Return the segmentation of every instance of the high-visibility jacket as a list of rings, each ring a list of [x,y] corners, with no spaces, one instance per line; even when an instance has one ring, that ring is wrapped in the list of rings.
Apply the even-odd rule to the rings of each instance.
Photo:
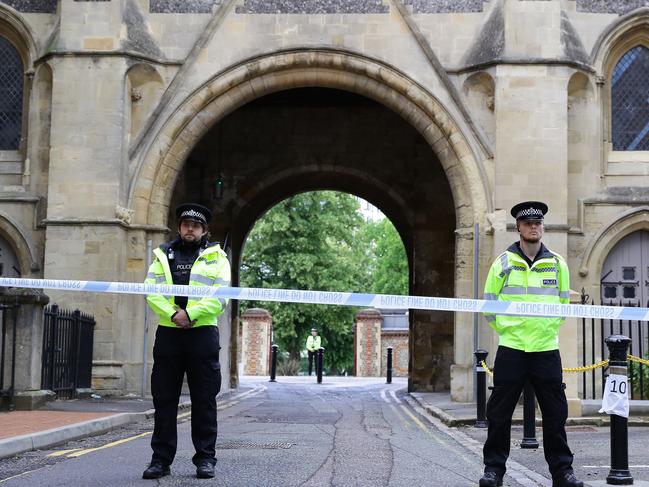
[[[313,351],[311,352],[317,351],[320,347],[321,349],[321,338],[318,334],[317,336],[309,335],[306,342],[306,347],[308,351]]]
[[[529,302],[555,304],[568,304],[570,299],[569,280],[569,269],[564,259],[559,255],[550,251],[543,245],[531,268],[521,253],[520,247],[516,243],[511,246],[495,260],[491,267],[485,284],[484,299],[511,302]],[[498,332],[500,345],[528,352],[538,352],[558,349],[558,337],[559,329],[566,319],[562,317],[540,317],[485,314],[486,321]]]
[[[225,253],[218,244],[213,244],[202,250],[192,266],[189,283],[190,286],[210,286],[215,287],[228,286],[230,282],[230,266]],[[193,327],[204,326],[217,326],[217,317],[224,311],[227,304],[227,299],[215,298],[195,298],[189,297],[185,311],[186,311],[191,321],[195,321]],[[168,244],[164,244],[153,251],[154,259],[149,269],[145,282],[147,284],[173,284],[171,270],[167,256]],[[160,294],[152,294],[147,296],[147,301],[151,308],[159,317],[161,326],[178,327],[170,318],[180,309],[175,303],[173,296],[164,296]]]

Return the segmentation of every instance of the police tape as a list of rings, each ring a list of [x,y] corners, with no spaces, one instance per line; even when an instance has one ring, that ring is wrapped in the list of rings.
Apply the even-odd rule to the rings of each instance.
[[[120,282],[17,278],[0,278],[0,287],[8,287],[101,293],[136,294],[142,295],[157,294],[168,296],[185,296],[195,298],[214,298],[256,301],[263,301],[365,307],[384,309],[408,309],[513,315],[524,316],[589,318],[640,321],[649,321],[649,308],[542,303],[534,302],[509,302],[473,299],[341,292],[259,288],[173,285]]]

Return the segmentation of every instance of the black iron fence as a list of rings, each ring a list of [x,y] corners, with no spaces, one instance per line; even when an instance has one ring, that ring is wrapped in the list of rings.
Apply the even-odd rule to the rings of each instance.
[[[12,409],[15,385],[16,351],[17,309],[20,305],[0,305],[1,322],[0,341],[0,399],[4,400],[8,397]]]
[[[54,391],[59,398],[72,398],[76,397],[78,389],[91,388],[91,382],[93,339],[95,320],[93,316],[82,313],[78,310],[72,311],[62,310],[56,305],[45,308],[42,362],[42,388]]]
[[[594,364],[608,359],[608,350],[605,344],[605,338],[611,335],[625,335],[631,339],[629,354],[646,359],[649,355],[649,323],[640,321],[585,318],[581,318],[581,344],[582,366]],[[631,399],[649,399],[649,367],[641,363],[629,362],[629,386],[631,393]],[[583,399],[601,399],[607,371],[605,367],[581,373],[581,395]],[[594,301],[582,289],[581,303],[595,305]],[[620,306],[637,307],[639,303],[631,301],[627,303],[621,301]]]

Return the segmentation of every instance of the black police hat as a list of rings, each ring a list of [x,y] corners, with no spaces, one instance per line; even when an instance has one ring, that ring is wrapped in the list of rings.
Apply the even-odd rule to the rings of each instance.
[[[205,225],[209,223],[212,217],[211,211],[207,208],[201,205],[193,203],[186,203],[178,206],[175,211],[178,222],[186,219],[195,221]]]
[[[548,207],[545,203],[537,201],[526,201],[514,205],[511,210],[511,215],[517,220],[543,219],[545,214],[548,212]]]

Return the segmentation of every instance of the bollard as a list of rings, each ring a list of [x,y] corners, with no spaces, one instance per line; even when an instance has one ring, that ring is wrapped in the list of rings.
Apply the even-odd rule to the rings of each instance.
[[[271,359],[271,371],[270,378],[269,382],[276,382],[276,375],[277,361],[278,349],[278,345],[273,344],[272,346]]]
[[[534,389],[529,381],[525,383],[523,394],[523,423],[524,427],[523,438],[521,442],[521,449],[536,449],[539,447],[539,443],[536,438],[535,417],[536,402],[535,399]]]
[[[476,359],[476,368],[477,392],[476,396],[477,408],[477,418],[474,427],[479,428],[486,428],[488,425],[486,418],[486,370],[481,364],[487,360],[488,352],[482,349],[479,349],[474,352]]]
[[[391,385],[392,381],[392,377],[393,369],[392,371],[393,355],[393,347],[387,347],[387,357],[386,378],[386,383]]]
[[[318,384],[322,383],[322,379],[323,359],[323,354],[325,349],[321,347],[321,348],[318,349],[316,365],[317,373],[317,382]]]
[[[610,415],[610,437],[611,459],[611,468],[606,479],[607,484],[612,485],[633,485],[633,478],[630,473],[628,463],[628,419],[617,415]],[[627,375],[627,352],[629,344],[631,341],[628,337],[621,335],[612,335],[605,339],[609,352],[609,373],[623,375]]]

